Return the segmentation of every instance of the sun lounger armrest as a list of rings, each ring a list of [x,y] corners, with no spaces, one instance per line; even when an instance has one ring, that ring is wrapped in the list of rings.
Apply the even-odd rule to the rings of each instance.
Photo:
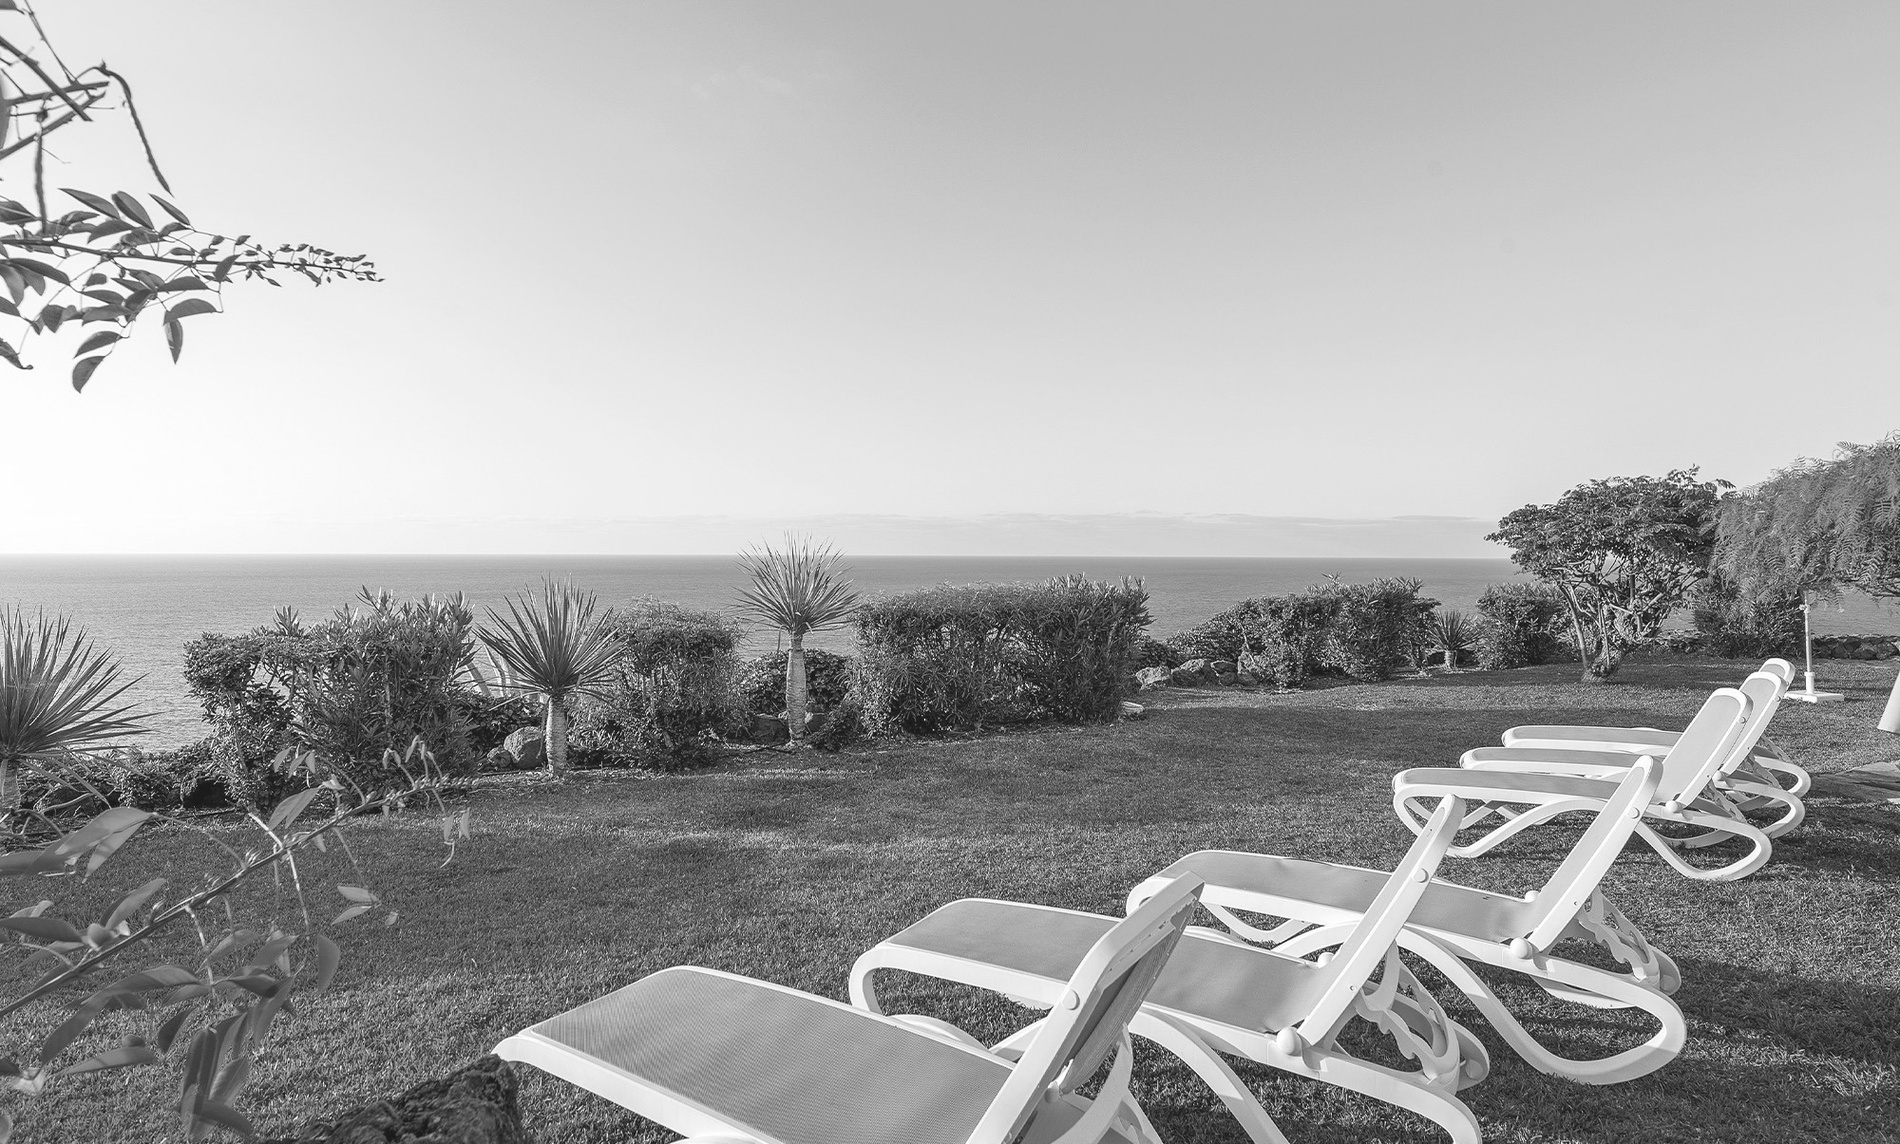
[[[1643,753],[1659,757],[1663,752],[1659,750],[1626,752],[1621,750],[1535,747],[1487,747],[1468,750],[1460,760],[1460,766],[1467,769],[1518,772],[1532,772],[1590,778],[1618,779]]]
[[[1481,802],[1508,802],[1540,804],[1574,800],[1605,800],[1616,792],[1618,783],[1604,778],[1531,772],[1476,770],[1457,768],[1413,768],[1395,775],[1393,781],[1395,801],[1452,797]]]

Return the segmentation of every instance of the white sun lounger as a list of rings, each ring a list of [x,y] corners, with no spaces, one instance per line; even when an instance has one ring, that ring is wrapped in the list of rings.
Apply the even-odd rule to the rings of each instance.
[[[1733,772],[1733,777],[1775,785],[1781,790],[1765,798],[1738,791],[1733,796],[1741,810],[1754,811],[1785,800],[1786,795],[1798,800],[1811,789],[1812,777],[1766,735],[1767,726],[1794,679],[1794,667],[1786,659],[1770,658],[1760,668],[1783,681],[1770,705],[1750,691],[1762,712],[1754,717],[1761,723],[1754,743]],[[1641,754],[1664,754],[1680,738],[1680,732],[1644,727],[1611,727],[1576,725],[1528,725],[1509,728],[1500,737],[1504,747],[1604,750]],[[1719,775],[1717,781],[1726,788],[1734,785],[1731,776]],[[1768,829],[1771,838],[1793,828],[1789,826]]]
[[[1773,835],[1747,818],[1732,796],[1717,785],[1715,778],[1746,754],[1753,704],[1750,695],[1738,689],[1722,688],[1713,693],[1691,724],[1662,758],[1661,780],[1635,832],[1684,876],[1704,881],[1731,881],[1753,873],[1769,860]],[[1637,756],[1618,752],[1499,747],[1470,750],[1460,761],[1463,768],[1500,777],[1500,793],[1467,815],[1464,827],[1480,827],[1493,814],[1503,820],[1476,839],[1453,847],[1451,853],[1462,858],[1483,854],[1527,828],[1572,810],[1595,808],[1589,797],[1557,802],[1516,799],[1509,792],[1518,775],[1537,774],[1584,779],[1616,780]],[[1690,863],[1682,853],[1733,840],[1749,847],[1739,856],[1709,867]],[[1424,820],[1424,808],[1399,794],[1394,807],[1407,824],[1418,830]],[[1788,799],[1788,812],[1774,827],[1778,834],[1805,812],[1798,799]],[[1747,681],[1756,692],[1782,686],[1770,673],[1757,673]],[[1657,822],[1694,828],[1694,834],[1673,836],[1659,832]],[[1739,779],[1740,791],[1760,789]]]
[[[1520,898],[1433,879],[1397,939],[1402,948],[1426,960],[1469,998],[1518,1054],[1542,1072],[1595,1084],[1619,1083],[1654,1071],[1678,1055],[1687,1034],[1683,1015],[1668,995],[1681,983],[1676,966],[1606,899],[1597,885],[1622,848],[1654,790],[1660,769],[1653,759],[1642,759],[1617,782],[1524,775],[1517,794],[1568,800],[1585,793],[1596,799],[1596,818],[1541,889]],[[1389,876],[1383,871],[1255,853],[1214,850],[1190,854],[1135,888],[1127,900],[1132,911],[1176,878],[1192,874],[1206,880],[1201,903],[1235,934],[1297,956],[1334,947],[1354,931]],[[1656,1020],[1659,1029],[1641,1045],[1593,1060],[1571,1059],[1545,1047],[1516,1018],[1474,966],[1505,970],[1528,978],[1555,997],[1594,1008],[1637,1008]],[[1450,795],[1465,799],[1494,798],[1497,776],[1449,768],[1408,770],[1395,777],[1394,786],[1420,799]],[[1566,939],[1589,943],[1624,967],[1614,971],[1553,953],[1553,946]],[[1287,920],[1269,928],[1247,920],[1239,913]]]
[[[1464,809],[1458,798],[1448,798],[1404,860],[1371,894],[1362,921],[1337,941],[1338,951],[1325,965],[1256,948],[1212,929],[1193,928],[1183,937],[1129,1029],[1179,1055],[1206,1081],[1257,1144],[1285,1144],[1286,1137],[1220,1054],[1229,1054],[1363,1093],[1429,1117],[1461,1144],[1475,1144],[1481,1138],[1475,1117],[1455,1093],[1489,1071],[1482,1044],[1452,1020],[1400,959],[1394,941],[1427,884]],[[973,899],[948,904],[864,954],[851,971],[852,1002],[872,1012],[882,1011],[872,978],[877,970],[902,970],[989,989],[1058,1015],[1065,982],[1078,958],[1118,922],[1104,915],[1004,901]],[[1338,1044],[1339,1032],[1358,1017],[1389,1034],[1400,1053],[1418,1062],[1416,1071],[1403,1071],[1356,1058]],[[1039,1022],[995,1046],[1005,1054],[1042,1036]]]
[[[704,1144],[1160,1144],[1128,1089],[1132,1052],[1126,1027],[1190,918],[1199,882],[1184,878],[1156,897],[1154,906],[1102,932],[1052,994],[1055,1010],[1011,1060],[988,1052],[944,1023],[881,1017],[836,1001],[740,976],[694,967],[667,968],[503,1040],[495,1052],[561,1077]],[[1094,1099],[1082,1098],[1074,1089],[1094,1077],[1112,1052],[1115,1060]]]

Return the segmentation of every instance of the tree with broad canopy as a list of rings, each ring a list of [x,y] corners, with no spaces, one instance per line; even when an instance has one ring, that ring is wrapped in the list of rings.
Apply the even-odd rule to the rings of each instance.
[[[1654,639],[1666,618],[1686,601],[1691,591],[1707,575],[1714,542],[1714,519],[1729,482],[1696,480],[1698,469],[1673,470],[1662,478],[1646,477],[1595,479],[1569,490],[1553,504],[1525,506],[1505,516],[1487,539],[1509,545],[1514,563],[1554,586],[1563,598],[1574,641],[1585,663],[1583,681],[1605,682],[1615,675],[1626,653]]]

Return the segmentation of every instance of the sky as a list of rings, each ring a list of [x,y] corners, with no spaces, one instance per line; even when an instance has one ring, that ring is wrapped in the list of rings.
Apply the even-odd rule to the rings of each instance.
[[[181,364],[169,363],[157,325],[138,334],[76,395],[62,354],[0,379],[0,478],[9,490],[0,552],[647,552],[732,550],[790,527],[821,529],[854,551],[1502,556],[1481,538],[1502,514],[1590,479],[1688,467],[1747,486],[1789,462],[1900,429],[1900,6],[1889,3],[995,3],[339,2],[320,5],[43,0],[40,16],[68,65],[104,60],[127,77],[180,205],[212,229],[370,254],[388,279],[379,285],[233,287],[224,316],[192,319]],[[48,182],[99,190],[152,188],[124,117],[58,134]],[[9,159],[0,193],[26,195],[28,169]]]

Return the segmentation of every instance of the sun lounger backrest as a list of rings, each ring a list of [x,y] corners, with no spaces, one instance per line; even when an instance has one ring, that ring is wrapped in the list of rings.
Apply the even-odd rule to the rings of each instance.
[[[1654,758],[1644,755],[1632,766],[1565,859],[1537,893],[1533,924],[1526,936],[1533,947],[1540,950],[1551,948],[1593,891],[1632,834],[1644,808],[1654,796],[1663,765]]]
[[[1655,798],[1691,802],[1725,762],[1736,740],[1741,735],[1751,700],[1736,688],[1719,688],[1714,691],[1665,757]]]
[[[1204,882],[1189,874],[1173,881],[1103,935],[1083,958],[1067,987],[969,1139],[970,1144],[1006,1144],[1017,1136],[1048,1096],[1062,1096],[1090,1079],[1118,1044],[1189,921]]]
[[[1751,674],[1739,688],[1751,701],[1744,728],[1718,770],[1722,773],[1732,772],[1751,756],[1789,687],[1788,681],[1771,671],[1763,670]]]
[[[1316,1006],[1296,1027],[1309,1044],[1328,1044],[1350,1017],[1362,986],[1381,965],[1431,879],[1465,813],[1464,800],[1446,796],[1355,927],[1324,968],[1331,975]]]

